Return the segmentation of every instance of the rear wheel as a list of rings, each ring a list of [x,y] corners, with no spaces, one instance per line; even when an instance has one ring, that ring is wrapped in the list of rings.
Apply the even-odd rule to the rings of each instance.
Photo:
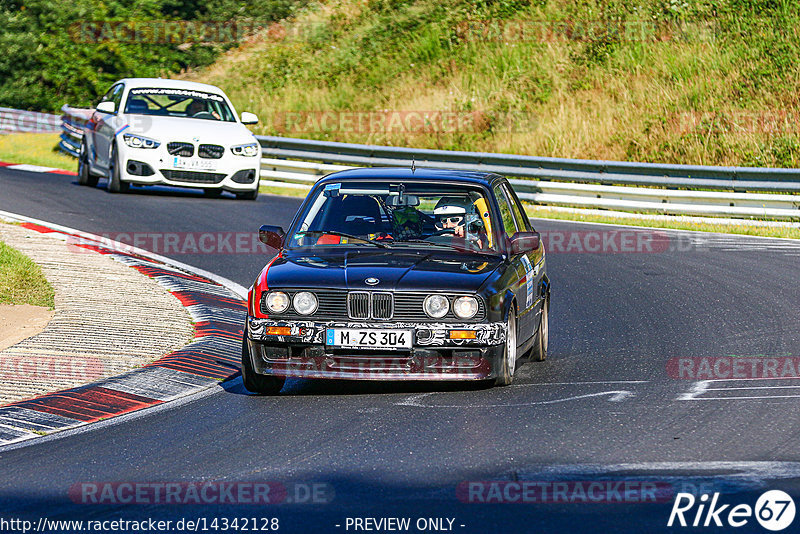
[[[113,146],[109,165],[109,177],[107,186],[107,190],[111,193],[126,193],[129,189],[129,183],[121,181],[120,176],[120,170],[118,154],[116,145]]]
[[[253,368],[247,341],[247,335],[245,331],[242,342],[242,376],[244,385],[247,390],[256,393],[264,395],[274,395],[278,394],[284,385],[285,379],[280,377],[256,374]]]
[[[258,196],[259,190],[258,192],[258,187],[254,190],[240,193],[236,193],[237,198],[241,200],[256,200]]]
[[[85,141],[83,141],[80,148],[78,170],[78,184],[93,187],[97,185],[98,177],[94,175],[90,172],[88,158],[88,152]]]
[[[516,312],[513,308],[509,311],[509,315],[506,327],[506,341],[503,356],[498,375],[496,379],[495,384],[499,386],[505,386],[511,384],[516,367],[517,353],[517,335]]]
[[[531,360],[536,361],[545,361],[547,356],[549,333],[549,297],[547,297],[544,302],[540,318],[540,322],[535,342],[531,354]]]

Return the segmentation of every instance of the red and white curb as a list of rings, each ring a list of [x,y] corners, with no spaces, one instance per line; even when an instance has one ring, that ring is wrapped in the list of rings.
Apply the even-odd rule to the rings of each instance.
[[[195,324],[195,341],[139,369],[86,385],[52,393],[0,407],[0,446],[35,438],[40,435],[76,427],[160,404],[209,388],[237,375],[240,370],[242,329],[246,315],[246,288],[213,274],[128,245],[110,243],[99,236],[7,212],[0,211],[0,217],[20,223],[27,228],[48,234],[55,238],[108,255],[152,278],[180,300],[192,317]]]
[[[6,162],[0,162],[0,168],[5,168],[5,169],[29,172],[46,173],[74,176],[78,176],[76,172],[56,168],[27,164],[17,164]]]

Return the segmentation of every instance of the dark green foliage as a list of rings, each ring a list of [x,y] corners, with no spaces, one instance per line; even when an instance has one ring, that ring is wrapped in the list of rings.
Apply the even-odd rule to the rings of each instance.
[[[106,34],[109,38],[102,38],[102,21],[145,23],[149,21],[210,21],[255,20],[262,22],[278,20],[290,14],[294,6],[305,2],[294,0],[214,0],[203,2],[192,0],[140,0],[136,2],[124,2],[117,0],[0,0],[0,88],[0,106],[48,111],[56,111],[65,103],[77,106],[86,106],[103,94],[114,81],[123,77],[152,77],[212,63],[222,50],[235,44],[231,42],[210,44],[150,39],[115,39],[113,34]]]

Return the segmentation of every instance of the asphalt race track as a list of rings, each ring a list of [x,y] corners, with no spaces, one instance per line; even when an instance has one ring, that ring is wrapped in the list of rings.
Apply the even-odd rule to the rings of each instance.
[[[783,489],[800,498],[800,379],[734,379],[709,383],[675,377],[676,358],[800,357],[800,245],[785,241],[661,231],[653,251],[547,252],[552,288],[550,350],[547,362],[522,364],[511,387],[493,389],[452,385],[291,380],[277,398],[248,395],[238,378],[186,401],[0,451],[0,511],[3,517],[67,519],[189,519],[223,517],[278,518],[281,532],[355,532],[346,518],[408,517],[453,519],[454,532],[642,532],[691,530],[666,527],[675,492],[695,488],[721,492],[726,503],[753,503],[766,489]],[[73,177],[0,169],[0,209],[96,233],[255,232],[260,224],[288,225],[300,200],[263,195],[255,202],[204,198],[196,193],[169,189],[136,189],[124,196],[78,186]],[[208,482],[270,481],[286,486],[288,502],[268,505],[82,504],[70,499],[69,489],[80,483]],[[469,481],[611,481],[625,479],[667,484],[674,492],[660,503],[464,503],[458,486]],[[164,254],[248,286],[269,258],[262,254],[172,254]],[[540,221],[536,228],[567,243],[596,231],[610,241],[619,227]],[[316,483],[322,489],[317,503],[307,502],[305,489]],[[753,519],[737,532],[766,532]]]

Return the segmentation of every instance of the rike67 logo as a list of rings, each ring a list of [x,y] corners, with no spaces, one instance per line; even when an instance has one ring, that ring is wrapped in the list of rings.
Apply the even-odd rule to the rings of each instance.
[[[720,493],[715,493],[710,498],[708,494],[703,494],[698,498],[689,493],[678,493],[671,511],[667,526],[718,527],[728,526],[733,527],[741,527],[747,525],[754,516],[757,522],[764,528],[771,531],[780,531],[786,529],[793,522],[795,515],[795,504],[791,496],[781,490],[770,490],[760,496],[753,507],[747,504],[724,504],[719,501]]]

